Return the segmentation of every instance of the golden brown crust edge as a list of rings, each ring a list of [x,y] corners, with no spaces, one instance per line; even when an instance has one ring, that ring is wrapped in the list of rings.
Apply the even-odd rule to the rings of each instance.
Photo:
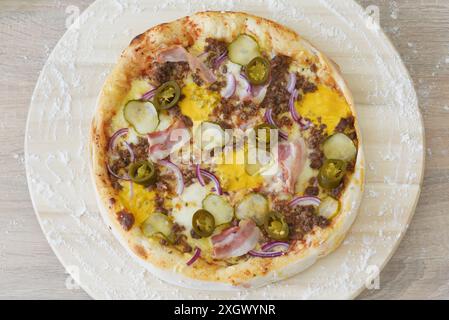
[[[332,76],[330,80],[346,98],[356,119],[355,125],[359,138],[361,136],[351,94],[341,75],[337,66],[305,40],[289,29],[269,20],[243,13],[227,12],[202,12],[195,15],[157,26],[136,37],[122,55],[118,63],[106,81],[98,100],[96,113],[92,122],[90,137],[92,176],[96,189],[101,213],[121,243],[147,268],[158,276],[169,282],[192,288],[224,290],[242,287],[256,287],[291,276],[303,270],[315,262],[318,258],[326,255],[334,250],[344,238],[356,216],[363,190],[364,164],[361,139],[354,175],[343,196],[343,211],[333,222],[332,226],[315,234],[306,247],[297,242],[293,249],[295,253],[274,260],[254,258],[236,266],[224,268],[208,264],[200,259],[189,268],[185,264],[189,257],[159,245],[157,242],[139,238],[139,231],[135,227],[128,232],[123,230],[116,218],[116,212],[123,209],[117,201],[109,201],[118,197],[110,183],[106,166],[108,125],[130,87],[131,80],[141,74],[144,68],[150,64],[155,52],[163,47],[178,44],[189,46],[210,36],[230,40],[240,33],[253,33],[262,41],[263,45],[299,60],[307,58],[306,50],[313,53]],[[212,289],[210,282],[215,283]]]

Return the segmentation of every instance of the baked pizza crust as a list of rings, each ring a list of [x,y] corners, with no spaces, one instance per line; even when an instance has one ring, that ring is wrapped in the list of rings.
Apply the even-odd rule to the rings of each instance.
[[[92,178],[96,187],[98,204],[104,220],[122,244],[146,269],[167,282],[190,288],[208,290],[235,290],[258,287],[293,276],[311,266],[318,259],[327,255],[339,246],[355,219],[362,196],[364,183],[364,163],[363,146],[352,96],[343,78],[337,65],[305,40],[289,29],[269,20],[244,13],[230,12],[203,12],[171,22],[156,26],[136,37],[122,54],[116,66],[106,81],[97,103],[97,109],[92,123],[90,137],[92,173]],[[178,45],[186,47],[203,42],[208,37],[220,38],[230,42],[241,33],[252,34],[258,38],[262,49],[292,57],[296,61],[311,59],[318,61],[320,76],[327,74],[326,84],[340,91],[349,104],[355,119],[355,127],[359,141],[357,158],[354,173],[341,197],[342,211],[332,222],[328,228],[322,229],[317,228],[305,237],[305,243],[299,242],[292,244],[289,254],[275,259],[252,258],[232,266],[214,265],[200,259],[190,267],[185,264],[191,255],[181,253],[166,246],[161,246],[157,240],[144,238],[136,225],[129,231],[125,231],[119,223],[116,214],[123,208],[119,202],[112,200],[118,196],[111,185],[106,166],[108,139],[108,127],[112,118],[119,108],[131,85],[132,80],[140,76],[146,68],[150,67],[157,51],[163,48]]]

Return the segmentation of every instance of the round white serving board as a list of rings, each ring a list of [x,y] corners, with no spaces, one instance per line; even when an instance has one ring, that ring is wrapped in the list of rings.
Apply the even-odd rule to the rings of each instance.
[[[68,30],[54,50],[42,72],[31,102],[26,135],[26,165],[29,187],[35,210],[44,232],[53,250],[70,273],[93,298],[166,299],[305,299],[333,298],[340,299],[354,298],[364,289],[369,281],[388,261],[406,230],[418,200],[423,173],[424,157],[424,133],[415,92],[408,74],[399,56],[379,27],[368,18],[363,9],[351,0],[274,0],[270,1],[164,0],[99,0],[89,7],[75,24]],[[309,40],[339,64],[353,94],[362,129],[366,158],[366,189],[358,217],[348,236],[339,249],[304,272],[288,280],[259,289],[239,292],[211,292],[183,289],[158,280],[132,259],[107,228],[100,216],[89,174],[88,151],[88,132],[97,97],[106,77],[131,39],[154,25],[203,10],[226,10],[247,12],[274,20],[295,30]]]

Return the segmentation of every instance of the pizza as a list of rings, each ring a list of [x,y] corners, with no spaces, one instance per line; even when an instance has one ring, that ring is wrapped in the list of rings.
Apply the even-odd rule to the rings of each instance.
[[[156,26],[133,39],[104,84],[93,120],[90,135],[92,175],[102,216],[124,247],[155,275],[171,283],[190,288],[213,290],[229,290],[258,287],[297,274],[337,248],[344,238],[356,216],[363,189],[364,165],[361,137],[351,95],[336,64],[294,32],[272,21],[245,13],[225,12],[203,12]]]

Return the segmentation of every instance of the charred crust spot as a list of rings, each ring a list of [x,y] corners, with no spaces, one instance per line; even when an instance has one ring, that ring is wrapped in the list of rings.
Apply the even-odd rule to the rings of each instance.
[[[145,250],[142,246],[138,245],[137,244],[134,248],[136,253],[141,257],[145,259],[147,259],[148,256],[147,255]]]
[[[145,33],[141,33],[143,34],[140,34],[133,38],[133,39],[130,43],[130,45],[135,45],[140,42],[145,38]]]
[[[129,231],[132,227],[134,225],[135,221],[134,215],[124,210],[117,212],[117,218],[119,222],[125,231]]]

